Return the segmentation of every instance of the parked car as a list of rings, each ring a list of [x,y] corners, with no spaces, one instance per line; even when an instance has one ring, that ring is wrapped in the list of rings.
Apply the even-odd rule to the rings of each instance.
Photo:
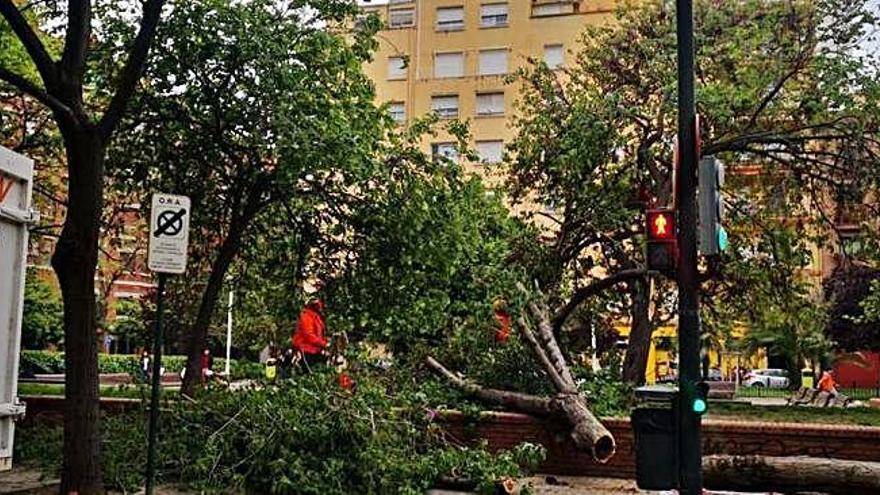
[[[723,381],[723,375],[720,369],[716,368],[710,368],[708,371],[706,381]]]
[[[790,382],[787,370],[779,369],[756,369],[746,374],[743,381],[744,385],[751,387],[783,388],[787,388]]]

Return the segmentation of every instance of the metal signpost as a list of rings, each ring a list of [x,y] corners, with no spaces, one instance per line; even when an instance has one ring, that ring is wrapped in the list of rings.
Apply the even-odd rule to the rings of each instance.
[[[17,401],[17,384],[25,278],[28,246],[28,226],[34,219],[31,209],[33,161],[0,146],[0,471],[12,469],[14,431],[14,421],[24,415],[25,407]]]
[[[159,400],[161,377],[161,363],[163,340],[164,294],[167,274],[183,274],[186,268],[191,201],[188,197],[164,194],[154,194],[152,198],[149,248],[148,255],[148,267],[158,275],[157,311],[152,364],[152,387],[149,426],[149,439],[146,472],[146,495],[152,495],[155,475],[155,466],[157,451]]]

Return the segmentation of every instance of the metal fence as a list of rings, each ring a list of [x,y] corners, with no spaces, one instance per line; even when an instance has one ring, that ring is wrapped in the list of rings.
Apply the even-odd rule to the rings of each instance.
[[[752,397],[767,398],[787,398],[792,394],[791,390],[786,389],[763,387],[749,387],[743,386],[738,389],[734,395],[738,398],[748,398]],[[854,400],[866,400],[874,398],[880,398],[880,385],[871,388],[855,387],[838,387],[838,391],[842,394]]]

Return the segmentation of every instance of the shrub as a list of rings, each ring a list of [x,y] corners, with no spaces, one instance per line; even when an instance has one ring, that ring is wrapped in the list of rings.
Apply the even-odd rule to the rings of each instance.
[[[22,350],[20,364],[20,373],[25,376],[36,374],[59,374],[64,373],[64,352]],[[99,362],[99,373],[107,374],[116,373],[127,373],[134,377],[140,377],[140,370],[139,357],[134,355],[110,354],[98,354]],[[232,360],[230,370],[233,379],[256,378],[262,377],[263,369],[262,364],[246,361]],[[162,365],[169,373],[179,373],[186,365],[186,356],[174,355],[162,356]],[[214,370],[223,370],[226,359],[216,359],[214,363]]]
[[[197,397],[197,404],[187,401],[169,402],[163,410],[159,471],[161,481],[185,484],[197,490],[225,493],[240,490],[250,493],[297,494],[422,494],[440,478],[453,476],[476,481],[481,493],[491,493],[494,482],[501,477],[522,475],[523,468],[533,468],[544,459],[543,447],[524,445],[510,451],[491,454],[484,447],[464,448],[451,445],[426,411],[386,395],[385,386],[363,376],[353,394],[338,387],[334,373],[303,376],[296,383],[288,382],[276,387],[248,389],[234,392],[213,389]],[[113,417],[104,422],[105,482],[110,486],[129,490],[139,486],[146,453],[146,420],[143,413]],[[51,428],[35,426],[22,428],[15,450],[19,461],[37,460],[56,467],[60,456],[60,436]]]

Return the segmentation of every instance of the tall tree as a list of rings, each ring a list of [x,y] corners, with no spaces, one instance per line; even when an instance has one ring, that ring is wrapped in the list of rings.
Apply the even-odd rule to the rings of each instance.
[[[649,291],[640,248],[641,213],[645,205],[664,205],[670,201],[676,123],[675,62],[676,39],[674,17],[662,1],[624,6],[609,25],[588,28],[569,66],[558,72],[539,65],[521,72],[524,94],[518,136],[510,148],[509,185],[515,199],[547,205],[546,248],[542,264],[553,267],[543,285],[556,293],[561,308],[554,323],[563,325],[585,299],[635,277],[624,307],[629,307],[632,329],[625,374],[628,381],[642,382],[652,326],[645,323],[644,301],[663,297]],[[697,107],[701,116],[702,154],[722,157],[731,171],[746,170],[763,178],[751,186],[765,193],[782,183],[790,184],[782,210],[806,217],[805,229],[821,241],[834,222],[823,222],[841,186],[861,193],[876,187],[878,160],[878,103],[877,60],[856,50],[876,19],[864,0],[837,0],[777,2],[765,0],[730,2],[704,0],[696,2]],[[728,262],[743,258],[743,253],[730,253]],[[735,202],[738,191],[726,190]]]
[[[125,49],[123,62],[104,75],[110,83],[97,89],[100,96],[90,101],[84,91],[86,83],[96,72],[89,70],[89,57],[93,42],[93,9],[90,0],[69,0],[62,21],[64,43],[59,57],[54,57],[41,40],[38,27],[29,22],[23,9],[13,0],[0,0],[0,12],[28,56],[27,65],[33,64],[40,78],[32,78],[15,66],[0,66],[0,80],[37,100],[50,109],[63,140],[67,165],[68,191],[66,218],[51,262],[58,276],[64,303],[66,402],[62,491],[89,494],[102,492],[100,457],[96,332],[96,302],[94,296],[94,276],[97,263],[100,220],[103,198],[105,151],[139,80],[160,18],[163,0],[145,0],[136,35]]]
[[[183,392],[192,393],[200,381],[200,359],[228,270],[243,251],[244,241],[277,224],[296,232],[295,216],[307,216],[319,229],[340,225],[347,206],[372,175],[372,153],[381,141],[389,120],[373,103],[373,88],[360,69],[373,47],[372,34],[379,25],[374,18],[349,31],[358,7],[346,0],[261,0],[233,4],[225,0],[171,1],[172,13],[160,29],[162,51],[156,51],[135,104],[137,109],[114,144],[119,151],[112,160],[116,183],[140,186],[143,192],[161,190],[190,195],[195,205],[191,222],[193,245],[189,277],[200,282],[198,309],[189,324],[187,350],[189,357]]]

